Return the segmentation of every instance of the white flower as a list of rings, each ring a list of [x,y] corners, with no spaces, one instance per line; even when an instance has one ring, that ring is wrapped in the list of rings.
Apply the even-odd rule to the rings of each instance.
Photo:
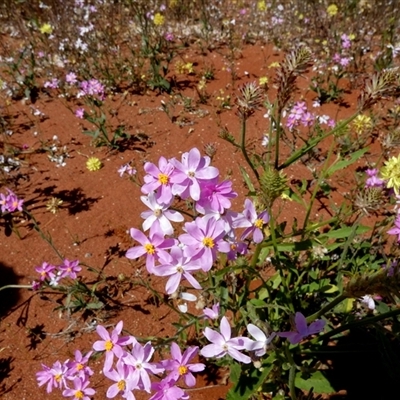
[[[269,345],[276,335],[273,331],[268,337],[261,329],[256,326],[252,324],[247,324],[247,330],[255,340],[250,342],[246,343],[246,349],[250,351],[254,351],[256,356],[260,357],[264,355]]]
[[[178,308],[182,313],[186,313],[187,311],[187,301],[190,301],[195,302],[197,299],[197,297],[190,293],[184,292],[179,294],[178,304]]]
[[[364,295],[360,300],[361,304],[365,306],[370,310],[374,310],[375,308],[375,303],[373,299],[370,295]]]

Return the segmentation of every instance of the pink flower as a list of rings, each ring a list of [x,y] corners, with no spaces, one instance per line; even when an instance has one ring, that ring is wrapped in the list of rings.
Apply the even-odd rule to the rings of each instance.
[[[40,275],[40,281],[45,281],[46,279],[50,279],[50,275],[48,275],[56,269],[56,267],[55,266],[46,262],[43,262],[41,266],[35,267],[35,271],[39,273]]]
[[[124,356],[125,352],[121,346],[124,346],[129,344],[136,343],[136,339],[133,336],[119,337],[123,327],[123,321],[120,321],[110,335],[104,327],[100,325],[97,326],[96,330],[98,334],[102,340],[96,341],[93,345],[93,349],[97,351],[106,351],[106,359],[104,364],[103,371],[108,371],[111,369],[114,355],[120,358]]]
[[[172,359],[167,360],[163,360],[161,363],[164,367],[166,371],[170,371],[167,378],[177,382],[181,376],[184,380],[186,385],[192,387],[196,385],[196,380],[192,373],[193,372],[199,372],[205,370],[205,365],[201,363],[188,364],[192,359],[196,357],[199,349],[197,346],[192,346],[186,349],[183,355],[178,345],[174,341],[171,345],[171,353]]]
[[[182,278],[184,278],[196,289],[200,289],[202,288],[198,281],[190,273],[202,269],[200,260],[193,260],[189,257],[185,257],[182,249],[178,246],[173,246],[168,257],[162,256],[160,260],[161,265],[154,268],[153,273],[158,276],[170,276],[166,284],[166,290],[167,294],[171,294],[177,291]]]
[[[180,162],[175,159],[170,160],[171,164],[175,167],[175,170],[171,177],[171,182],[173,183],[172,192],[174,195],[178,195],[185,199],[190,196],[194,201],[198,201],[200,198],[200,183],[205,181],[214,179],[218,176],[219,172],[217,168],[209,166],[211,159],[207,156],[201,157],[200,152],[197,148],[193,148],[189,152],[182,155],[182,162]]]
[[[185,223],[185,229],[187,233],[180,235],[179,238],[180,242],[186,245],[184,249],[185,255],[189,257],[195,257],[202,260],[201,262],[203,271],[206,272],[210,270],[217,257],[218,251],[225,253],[229,252],[230,248],[229,244],[225,241],[223,239],[225,235],[225,224],[223,220],[216,220],[213,218],[208,219],[199,217],[194,221],[189,223]]]
[[[79,266],[79,262],[78,260],[72,261],[67,260],[69,259],[65,259],[62,265],[59,266],[59,270],[61,273],[61,278],[63,278],[68,277],[72,279],[76,279],[77,277],[77,272],[79,272],[83,269]]]
[[[62,393],[64,397],[74,397],[74,400],[90,400],[89,396],[93,396],[96,393],[94,389],[86,387],[91,383],[87,380],[82,380],[79,378],[75,378],[73,382],[74,386],[74,389],[65,389]]]
[[[107,391],[106,396],[108,399],[113,398],[120,393],[122,397],[128,400],[135,400],[132,390],[138,388],[139,376],[134,374],[134,367],[125,364],[122,360],[118,360],[116,365],[117,369],[113,369],[109,371],[104,371],[104,375],[108,378],[116,383],[110,386]]]
[[[209,308],[204,308],[203,311],[204,316],[212,320],[218,319],[219,315],[220,307],[219,302],[215,304],[214,304],[211,309]]]
[[[172,186],[170,178],[174,170],[174,166],[168,161],[164,157],[160,157],[158,164],[158,167],[153,164],[148,162],[144,164],[144,170],[148,173],[144,177],[145,184],[143,185],[141,189],[144,194],[148,194],[155,191],[157,200],[163,203],[168,203],[173,200],[172,190]]]
[[[77,77],[75,73],[73,72],[69,72],[71,73],[66,74],[66,78],[65,79],[67,83],[72,85],[73,84],[77,83]]]
[[[73,380],[76,376],[83,380],[85,377],[93,375],[93,371],[85,364],[89,361],[89,359],[93,352],[89,351],[84,357],[79,350],[75,350],[75,359],[72,361],[66,364],[69,370],[68,373],[72,375],[67,377]]]
[[[397,216],[397,217],[394,222],[394,227],[387,231],[388,234],[393,235],[397,235],[397,242],[399,242],[400,244],[400,216]]]
[[[264,211],[257,215],[253,202],[249,199],[245,199],[245,206],[242,217],[237,218],[233,223],[234,227],[242,227],[246,228],[242,235],[241,239],[243,240],[253,233],[253,241],[256,243],[261,243],[263,239],[263,234],[262,229],[265,224],[269,222],[269,215],[267,211]]]
[[[207,327],[204,329],[204,335],[212,344],[207,345],[201,349],[200,354],[207,358],[212,357],[221,358],[228,354],[236,360],[247,364],[251,362],[251,358],[243,354],[239,350],[245,349],[251,341],[249,338],[241,337],[231,338],[231,327],[226,317],[222,317],[220,325],[220,333]]]
[[[150,363],[150,360],[154,352],[154,349],[149,341],[143,346],[137,342],[133,347],[131,353],[127,353],[123,358],[123,362],[127,365],[133,366],[134,369],[131,375],[132,379],[136,379],[139,381],[139,385],[143,385],[144,390],[150,393],[151,385],[150,377],[149,372],[153,374],[158,374],[164,372],[164,368],[153,363]]]
[[[172,379],[166,378],[158,382],[153,382],[151,386],[152,390],[154,390],[157,392],[148,400],[177,400],[181,399],[184,400],[188,400],[189,396],[180,388],[175,385],[177,383]]]
[[[47,383],[47,389],[46,387],[47,394],[51,392],[53,388],[63,388],[67,387],[66,382],[66,378],[68,370],[66,363],[62,364],[58,361],[56,361],[51,368],[47,367],[46,365],[42,364],[43,370],[36,373],[36,375],[39,387]]]
[[[84,117],[85,112],[84,108],[78,108],[75,112],[75,116],[78,118],[83,119]]]
[[[131,237],[137,241],[142,245],[129,248],[125,256],[130,259],[135,259],[142,256],[142,255],[146,255],[146,267],[149,273],[154,273],[155,261],[158,260],[161,256],[164,258],[169,256],[166,250],[172,247],[178,243],[175,239],[164,239],[164,235],[160,232],[154,232],[152,229],[148,238],[139,230],[131,227],[130,233]]]

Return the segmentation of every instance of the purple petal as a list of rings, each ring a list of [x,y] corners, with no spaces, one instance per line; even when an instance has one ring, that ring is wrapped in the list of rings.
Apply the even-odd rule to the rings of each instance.
[[[308,331],[307,322],[305,317],[302,313],[298,312],[296,312],[295,317],[295,322],[296,328],[299,334],[303,336],[303,337],[308,335]]]

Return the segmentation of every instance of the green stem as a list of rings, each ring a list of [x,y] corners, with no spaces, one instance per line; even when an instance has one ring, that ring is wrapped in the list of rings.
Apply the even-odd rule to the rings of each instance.
[[[279,112],[275,123],[276,132],[275,143],[275,158],[274,167],[277,171],[278,170],[279,162],[279,149],[280,143],[281,129],[282,131],[280,124],[281,126],[281,112]]]
[[[257,245],[252,258],[251,260],[250,267],[253,268],[256,266],[258,259],[259,256],[262,248],[261,243],[257,244]]]
[[[312,322],[316,319],[320,317],[333,308],[338,304],[344,300],[349,297],[349,296],[345,294],[342,294],[333,299],[333,300],[323,307],[317,312],[306,318],[308,324]]]
[[[309,144],[308,144],[297,151],[290,157],[281,165],[277,169],[279,170],[284,169],[299,159],[323,140],[339,131],[348,124],[352,121],[359,115],[360,111],[357,111],[354,115],[338,124],[332,130],[321,136],[310,140]]]
[[[388,318],[393,317],[400,314],[400,309],[396,309],[374,317],[368,318],[364,318],[363,320],[357,321],[341,326],[330,331],[325,334],[321,335],[318,339],[319,341],[328,339],[342,332],[349,330],[353,328],[375,323]]]
[[[311,197],[306,214],[303,225],[303,233],[306,227],[312,210],[315,199],[320,188],[320,186],[322,182],[325,178],[326,171],[328,170],[329,166],[329,162],[331,155],[332,155],[335,143],[333,140],[329,149],[324,166],[324,167],[319,176]],[[304,238],[304,235],[301,237]]]
[[[246,117],[242,117],[241,120],[240,144],[240,147],[243,155],[246,161],[252,170],[256,177],[257,181],[259,181],[259,175],[253,164],[249,158],[248,154],[247,153],[245,140],[246,134]]]
[[[291,353],[287,346],[285,346],[285,354],[287,358],[288,361],[291,365],[289,373],[289,380],[288,384],[289,384],[290,395],[292,400],[297,400],[297,398],[295,390],[295,379],[296,365],[294,361]]]
[[[29,217],[29,218],[32,222],[34,226],[34,229],[38,232],[42,239],[46,241],[55,252],[59,258],[64,262],[64,258],[54,245],[52,241],[51,236],[47,237],[43,232],[39,226],[36,220],[30,212],[29,213],[25,207],[24,209],[25,214]]]

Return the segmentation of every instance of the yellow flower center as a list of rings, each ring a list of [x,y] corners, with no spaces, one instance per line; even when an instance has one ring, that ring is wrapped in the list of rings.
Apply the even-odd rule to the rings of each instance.
[[[144,247],[147,253],[151,255],[155,253],[155,249],[154,245],[150,244],[152,243],[148,243],[144,245]]]
[[[58,374],[55,376],[55,380],[58,382],[60,382],[62,378],[62,374]]]
[[[75,393],[75,399],[83,399],[84,395],[82,391],[81,390],[77,390]]]
[[[257,219],[254,223],[254,226],[260,229],[263,227],[264,223],[265,222],[261,219]]]
[[[84,365],[80,363],[79,362],[76,366],[76,369],[79,371],[83,369],[84,369]]]
[[[203,243],[205,247],[212,248],[213,248],[215,244],[213,239],[210,237],[206,237],[202,240],[202,244]]]
[[[117,384],[117,388],[121,391],[123,391],[125,389],[126,385],[125,381],[124,380],[120,380]]]
[[[114,346],[112,342],[109,340],[107,340],[105,344],[105,349],[106,351],[110,351],[112,350]]]
[[[180,366],[178,369],[178,371],[181,376],[186,374],[188,370],[189,369],[185,366]]]
[[[169,178],[166,174],[160,173],[158,176],[158,180],[161,184],[165,185],[168,184],[169,180]]]

